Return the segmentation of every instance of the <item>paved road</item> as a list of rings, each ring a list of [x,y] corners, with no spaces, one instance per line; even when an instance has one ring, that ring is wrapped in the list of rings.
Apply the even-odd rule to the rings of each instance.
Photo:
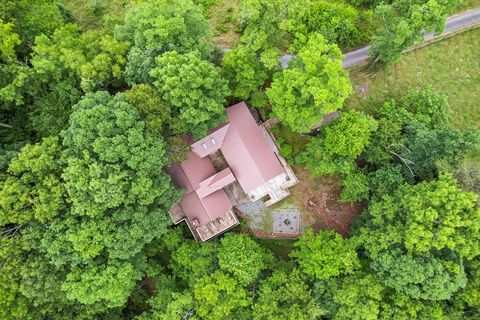
[[[480,23],[480,8],[478,8],[447,18],[445,29],[443,33],[447,33],[472,25],[476,23]],[[368,51],[371,46],[367,46],[362,48],[345,54],[343,60],[343,68],[348,68],[352,66],[356,65],[368,60]],[[288,62],[294,57],[291,55],[285,55],[280,58],[281,64],[284,68],[288,66]],[[428,33],[424,35],[424,40],[428,40],[434,38],[434,33]]]

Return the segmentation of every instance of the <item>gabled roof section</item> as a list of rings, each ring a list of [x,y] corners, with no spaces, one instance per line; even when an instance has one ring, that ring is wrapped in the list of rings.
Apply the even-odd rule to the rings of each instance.
[[[226,109],[229,118],[230,126],[229,130],[221,149],[223,155],[241,186],[243,190],[247,193],[264,184],[280,174],[284,173],[284,169],[267,140],[262,130],[255,121],[246,104],[242,102],[230,107]]]
[[[214,131],[204,138],[201,139],[192,144],[191,145],[192,151],[197,154],[201,159],[216,151],[221,148],[224,142],[225,137],[229,129],[230,124],[226,123]]]
[[[232,183],[236,180],[230,168],[227,168],[206,179],[199,184],[200,187],[196,190],[197,195],[201,198],[205,197],[216,191],[221,189],[227,186]]]

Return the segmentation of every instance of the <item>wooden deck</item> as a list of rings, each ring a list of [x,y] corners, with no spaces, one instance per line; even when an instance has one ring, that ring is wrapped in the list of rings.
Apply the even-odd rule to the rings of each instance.
[[[195,230],[199,237],[201,241],[205,241],[214,237],[239,224],[239,222],[236,216],[232,210],[228,210],[225,214],[205,225],[200,227]]]

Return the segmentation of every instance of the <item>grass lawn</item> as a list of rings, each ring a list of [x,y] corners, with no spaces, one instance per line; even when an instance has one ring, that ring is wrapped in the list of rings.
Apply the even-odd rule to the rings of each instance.
[[[455,13],[460,13],[468,10],[471,9],[480,7],[480,0],[464,0],[457,5],[454,10]]]
[[[239,0],[213,0],[213,2],[207,10],[207,14],[213,34],[213,40],[216,45],[222,48],[234,48],[239,41],[240,37],[238,22],[238,14]]]
[[[480,29],[474,29],[404,55],[394,66],[379,70],[366,69],[358,71],[351,71],[350,78],[355,91],[352,96],[347,102],[347,109],[356,109],[371,112],[388,99],[402,96],[410,90],[429,88],[444,94],[447,98],[454,112],[454,125],[462,129],[471,125],[480,126]]]
[[[123,17],[126,6],[132,1],[128,0],[63,0],[62,2],[66,8],[70,10],[75,20],[82,29],[99,29],[102,27],[103,19],[102,20],[103,15],[107,14],[119,17]]]

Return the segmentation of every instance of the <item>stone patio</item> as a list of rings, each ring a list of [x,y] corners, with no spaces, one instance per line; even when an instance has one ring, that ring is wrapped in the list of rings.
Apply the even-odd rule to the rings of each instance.
[[[297,211],[290,209],[291,210],[283,209],[279,209],[272,213],[273,221],[273,233],[294,234],[298,234],[299,230],[300,218],[300,212]]]

